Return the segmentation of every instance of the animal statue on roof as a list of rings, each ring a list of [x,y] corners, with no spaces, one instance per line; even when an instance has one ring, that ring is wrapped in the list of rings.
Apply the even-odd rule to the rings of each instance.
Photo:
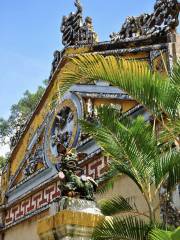
[[[62,41],[63,45],[68,46],[66,45],[71,45],[75,44],[76,33],[77,33],[82,25],[83,25],[82,20],[82,7],[79,0],[76,0],[74,4],[77,9],[78,10],[74,13],[71,12],[68,16],[63,16],[62,20],[61,29],[60,29],[63,35],[62,37]]]
[[[84,24],[83,21],[82,10],[83,12],[82,6],[80,2],[80,0],[75,0],[75,2],[74,4],[77,9],[75,13],[72,13],[72,12],[67,16],[63,16],[60,30],[62,34],[62,41],[63,45],[67,47],[68,46],[74,45],[82,43],[83,44],[92,43],[96,41],[97,41],[97,34],[94,32],[92,23],[92,19],[89,17],[86,18]]]
[[[49,78],[49,82],[50,81],[59,64],[61,60],[62,56],[61,57],[61,52],[57,50],[56,50],[53,55],[54,58],[53,58],[51,70]]]
[[[62,196],[70,197],[75,198],[79,198],[88,200],[93,201],[94,199],[94,193],[96,190],[98,185],[97,184],[94,179],[90,177],[83,174],[83,170],[78,166],[78,161],[83,159],[83,158],[87,155],[82,153],[78,153],[74,150],[69,151],[69,152],[62,145],[58,147],[59,151],[59,155],[61,156],[61,160],[60,164],[58,164],[57,168],[59,172],[60,184],[59,188]],[[78,175],[78,171],[80,172],[80,176]]]
[[[179,23],[178,17],[179,15],[179,4],[177,0],[156,0],[156,2],[154,6],[154,12],[151,14],[143,14],[137,17],[127,17],[124,24],[122,26],[121,30],[117,33],[112,33],[110,36],[111,40],[114,42],[121,40],[132,38],[145,37],[162,36],[167,35],[167,33],[175,31],[175,30]]]

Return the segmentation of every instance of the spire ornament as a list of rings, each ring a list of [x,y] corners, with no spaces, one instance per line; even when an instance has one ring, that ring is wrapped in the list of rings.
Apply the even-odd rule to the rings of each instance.
[[[62,34],[62,42],[65,47],[74,45],[87,44],[92,44],[97,41],[97,34],[94,32],[92,23],[92,19],[89,17],[86,18],[84,24],[83,21],[83,9],[80,0],[75,0],[74,4],[77,9],[75,13],[71,13],[67,16],[63,16],[60,30]]]
[[[154,12],[151,14],[143,14],[137,17],[127,17],[121,29],[118,33],[112,33],[110,36],[112,42],[116,42],[131,39],[147,38],[158,37],[166,36],[170,33],[174,33],[179,23],[178,17],[179,15],[179,8],[180,10],[179,4],[177,0],[156,0],[154,7]]]

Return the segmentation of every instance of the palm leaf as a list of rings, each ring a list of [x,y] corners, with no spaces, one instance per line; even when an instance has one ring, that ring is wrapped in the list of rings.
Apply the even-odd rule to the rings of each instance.
[[[176,64],[174,64],[171,74],[170,79],[173,84],[179,87],[180,87],[180,59],[179,59]]]
[[[176,185],[180,183],[180,153],[178,153],[175,158],[173,164],[173,160],[169,166],[169,170],[167,174],[168,174],[167,185],[167,190],[168,192],[172,191],[175,187]]]
[[[179,240],[180,238],[180,227],[178,227],[175,232],[173,232],[171,236],[172,238],[172,240]]]
[[[138,215],[138,212],[134,202],[129,198],[125,198],[121,196],[117,196],[110,200],[101,200],[98,204],[101,210],[101,211],[104,215],[111,216],[118,213],[123,213],[136,212]]]
[[[116,111],[109,106],[104,106],[97,109],[98,115],[98,122],[92,123],[86,122],[88,121],[81,120],[81,125],[83,130],[92,136],[101,147],[102,147],[106,154],[110,156],[120,173],[127,174],[133,179],[141,190],[143,185],[148,179],[152,178],[154,161],[157,153],[156,140],[153,134],[152,130],[148,124],[144,122],[144,117],[139,117],[133,121],[130,122],[129,120],[121,118],[121,122],[119,122]]]
[[[172,145],[176,140],[177,142],[177,140],[180,135],[180,119],[178,118],[174,120],[173,121],[169,119],[167,120],[166,125],[161,131],[159,135],[159,138],[158,138],[161,143],[165,143],[167,142]]]
[[[138,187],[141,192],[144,193],[144,187],[146,183],[146,182],[143,181],[138,175],[138,171],[130,169],[128,165],[125,163],[123,164],[119,164],[117,167],[117,168],[119,171],[121,173],[129,177]]]
[[[81,124],[83,131],[84,131],[90,134],[102,148],[105,152],[105,154],[109,155],[112,159],[113,162],[117,163],[116,166],[119,171],[119,173],[127,173],[137,182],[138,186],[141,186],[141,182],[145,182],[144,181],[144,179],[141,181],[140,176],[138,171],[132,171],[129,167],[127,163],[131,161],[132,158],[134,158],[133,147],[130,140],[127,135],[126,140],[126,145],[131,145],[131,150],[130,148],[127,152],[125,146],[125,135],[119,134],[122,137],[119,137],[109,130],[108,128],[102,127],[99,124],[98,126],[88,122],[81,120]],[[137,157],[136,159],[133,159],[133,162],[137,161]],[[137,162],[136,165],[139,169],[139,166]],[[123,129],[118,129],[119,131]],[[130,153],[132,155],[129,155],[129,151]],[[123,163],[125,162],[126,164]]]
[[[159,189],[161,187],[162,183],[166,182],[168,190],[169,191],[171,191],[175,186],[177,184],[180,182],[180,152],[171,150],[170,151],[164,154],[158,159],[155,162],[154,168],[155,178],[155,184],[157,189]]]
[[[116,133],[111,130],[113,129],[109,129],[109,126],[105,127],[105,125],[98,123],[90,123],[84,120],[80,120],[81,128],[82,126],[83,131],[93,136],[96,141],[105,151],[105,152],[115,160],[117,160],[122,159],[125,155],[125,153],[123,154],[122,146],[118,139],[117,132]],[[109,116],[110,118],[109,117],[110,122],[112,118],[112,126],[113,124],[113,117]],[[125,133],[124,129],[118,129],[122,131],[121,132],[120,134]]]
[[[172,232],[168,231],[164,231],[159,229],[154,229],[156,230],[151,230],[153,231],[149,234],[150,236],[150,240],[172,240],[171,236]]]
[[[116,163],[115,165],[112,161],[110,164],[109,162],[109,165],[107,173],[102,176],[98,181],[98,185],[100,185],[100,186],[97,191],[97,192],[102,194],[107,192],[108,191],[113,189],[114,188],[114,184],[117,180],[122,174],[120,174],[118,168],[117,170]]]
[[[88,54],[82,55],[71,61],[74,65],[73,69],[75,69],[78,71],[67,69],[62,73],[60,81],[60,90],[62,95],[70,86],[76,83],[85,83],[92,82],[99,79],[104,80],[115,86],[116,86],[128,93],[131,97],[148,108],[154,115],[158,115],[162,111],[168,115],[173,118],[177,115],[177,111],[178,105],[180,101],[180,92],[172,82],[166,80],[159,74],[151,72],[149,67],[141,62],[123,60],[113,56],[105,57],[101,55],[95,54]]]
[[[142,220],[138,218],[130,216],[122,218],[120,217],[109,217],[105,219],[102,223],[95,228],[92,239],[95,240],[144,240],[148,239],[148,232],[150,231],[151,227]]]

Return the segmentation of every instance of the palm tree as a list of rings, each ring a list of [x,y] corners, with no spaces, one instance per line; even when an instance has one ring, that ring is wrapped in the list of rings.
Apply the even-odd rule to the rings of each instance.
[[[180,238],[180,226],[176,231],[172,232],[173,231],[165,231],[158,229],[152,231],[150,235],[151,240],[179,240]]]
[[[79,83],[88,83],[99,79],[107,81],[112,85],[119,87],[130,95],[134,99],[145,106],[154,117],[154,122],[153,127],[148,123],[144,122],[144,120],[141,116],[134,120],[129,120],[112,107],[106,106],[98,108],[98,121],[91,123],[81,120],[82,128],[91,135],[102,148],[105,154],[111,157],[110,171],[104,180],[109,178],[113,179],[118,174],[124,174],[131,178],[141,191],[149,209],[148,214],[144,214],[137,209],[132,199],[126,199],[121,196],[115,198],[104,202],[101,206],[102,212],[106,215],[111,216],[117,213],[129,214],[120,216],[106,218],[96,229],[94,233],[94,239],[147,239],[148,233],[154,228],[159,226],[156,217],[156,212],[157,208],[154,204],[156,197],[164,183],[167,187],[167,192],[170,192],[180,179],[180,155],[178,150],[180,126],[179,122],[180,90],[180,64],[176,65],[170,77],[166,79],[157,73],[152,73],[150,69],[144,64],[133,61],[131,62],[113,57],[104,57],[100,55],[89,54],[84,55],[72,60],[74,67],[77,71],[66,69],[61,76],[60,87],[62,95],[72,84]],[[154,128],[157,123],[162,125],[164,130],[158,137]],[[164,148],[164,141],[176,143],[177,148],[172,149],[172,145],[167,145]]]
[[[170,78],[169,77],[170,81],[165,81],[165,77],[157,73],[152,72],[147,64],[135,61],[130,61],[121,59],[113,56],[105,57],[101,55],[95,54],[84,54],[86,55],[81,55],[76,58],[72,58],[70,62],[60,76],[60,86],[59,86],[61,94],[64,94],[73,84],[80,83],[90,83],[94,81],[101,80],[108,81],[111,85],[116,86],[128,93],[132,97],[140,103],[147,107],[147,109],[151,112],[156,116],[162,112],[166,113],[172,117],[177,117],[177,105],[179,105],[180,99],[180,76],[179,72],[180,68],[180,63],[174,66],[174,70]]]
[[[122,239],[128,234],[129,239],[144,239],[148,232],[155,227],[157,221],[156,216],[156,212],[158,208],[155,204],[161,188],[165,183],[169,193],[180,180],[180,155],[178,151],[170,147],[163,151],[159,146],[159,141],[155,132],[149,123],[144,122],[144,118],[140,116],[133,120],[127,119],[115,109],[109,106],[104,106],[99,108],[98,109],[98,121],[93,123],[81,119],[81,125],[84,131],[91,135],[102,148],[106,155],[108,155],[112,160],[110,164],[110,169],[104,180],[110,177],[112,183],[112,178],[120,173],[126,175],[133,180],[141,192],[148,206],[148,214],[143,213],[137,209],[135,204],[132,199],[125,199],[121,196],[106,201],[101,204],[101,209],[104,214],[110,216],[119,213],[131,214],[130,216],[110,218],[106,219],[96,230],[94,234],[94,239]],[[141,216],[145,221],[136,218]],[[106,185],[107,190],[108,185]]]
[[[125,60],[112,56],[105,57],[98,54],[85,54],[71,59],[71,60],[60,76],[59,87],[62,96],[73,84],[91,83],[99,79],[109,82],[111,85],[119,87],[122,90],[127,93],[135,100],[145,106],[154,117],[154,123],[159,122],[163,124],[164,130],[164,135],[161,136],[167,140],[175,142],[176,146],[179,147],[180,143],[178,136],[180,131],[180,120],[179,122],[180,114],[180,60],[175,66],[170,76],[165,77],[158,73],[152,72],[148,65],[142,62]],[[166,121],[162,121],[165,115],[166,117]]]

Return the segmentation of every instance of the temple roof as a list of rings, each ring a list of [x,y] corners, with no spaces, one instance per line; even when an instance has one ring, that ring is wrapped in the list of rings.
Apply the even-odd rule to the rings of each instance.
[[[119,32],[111,34],[109,41],[101,42],[97,42],[97,35],[94,31],[91,18],[87,16],[83,23],[83,9],[80,0],[75,0],[74,4],[77,9],[76,12],[63,17],[61,27],[60,29],[62,33],[62,42],[65,48],[61,51],[57,50],[54,52],[54,56],[51,73],[49,79],[49,85],[46,90],[34,113],[32,113],[31,117],[26,123],[24,128],[17,134],[17,138],[12,150],[12,154],[15,152],[20,140],[29,127],[45,98],[47,97],[56,76],[65,63],[67,56],[72,56],[81,53],[99,53],[107,55],[114,54],[135,53],[141,51],[150,51],[152,44],[154,49],[161,49],[163,50],[168,42],[174,42],[173,35],[179,22],[178,20],[179,12],[179,4],[177,0],[156,0],[154,7],[154,12],[151,14],[143,14],[138,17],[128,17]],[[70,48],[73,51],[69,51]]]

